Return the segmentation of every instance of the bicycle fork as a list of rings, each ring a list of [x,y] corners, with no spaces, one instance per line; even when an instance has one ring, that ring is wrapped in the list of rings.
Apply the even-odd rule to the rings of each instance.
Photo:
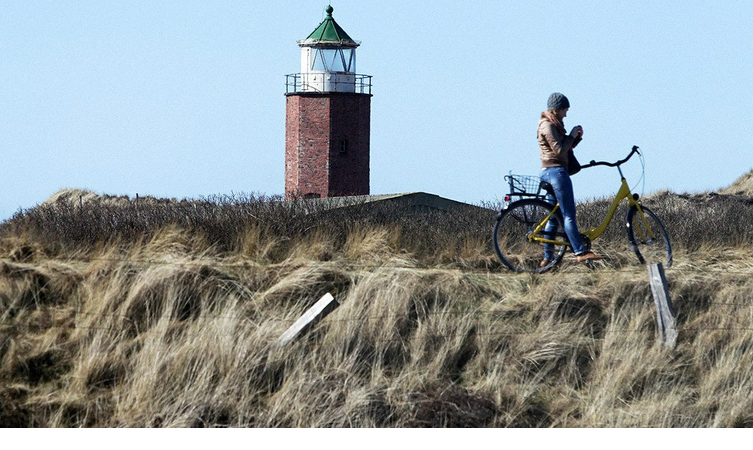
[[[641,204],[636,201],[634,205],[639,217],[643,227],[634,227],[636,233],[641,242],[648,244],[652,243],[656,239],[657,238],[649,223],[644,212]],[[627,224],[628,228],[633,225],[629,219]],[[631,246],[635,247],[638,244],[635,242],[631,242]],[[648,236],[648,240],[644,233],[644,229]]]

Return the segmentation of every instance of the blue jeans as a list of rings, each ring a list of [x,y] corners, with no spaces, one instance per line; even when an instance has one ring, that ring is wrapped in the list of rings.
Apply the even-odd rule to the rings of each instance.
[[[573,252],[577,255],[585,253],[585,248],[577,226],[576,217],[576,210],[572,184],[570,177],[564,167],[542,168],[541,176],[541,180],[546,182],[552,185],[557,201],[549,194],[546,200],[553,204],[559,202],[564,222],[563,226],[566,233],[571,244]],[[545,244],[544,249],[544,259],[553,260],[554,246],[550,244]],[[545,228],[545,235],[550,233],[554,234],[557,230],[557,224],[550,221]]]

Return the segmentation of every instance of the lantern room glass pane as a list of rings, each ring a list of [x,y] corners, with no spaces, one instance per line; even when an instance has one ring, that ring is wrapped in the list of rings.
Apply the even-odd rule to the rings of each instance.
[[[349,48],[346,49],[342,49],[343,57],[345,64],[345,71],[353,73],[355,72],[355,49]]]
[[[325,62],[325,64],[329,71],[334,72],[343,72],[344,70],[341,51],[340,49],[327,49],[322,51]]]
[[[312,53],[311,70],[316,71],[339,72],[348,72],[353,73],[355,70],[355,50],[350,48],[324,49],[315,49]]]
[[[319,50],[312,51],[313,55],[311,65],[311,69],[315,71],[326,71],[326,68],[321,54]]]

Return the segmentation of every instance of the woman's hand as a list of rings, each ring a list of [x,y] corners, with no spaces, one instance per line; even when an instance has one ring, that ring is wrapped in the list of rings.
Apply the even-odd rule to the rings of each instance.
[[[573,138],[582,138],[583,134],[583,130],[582,126],[578,125],[573,128],[570,134]]]

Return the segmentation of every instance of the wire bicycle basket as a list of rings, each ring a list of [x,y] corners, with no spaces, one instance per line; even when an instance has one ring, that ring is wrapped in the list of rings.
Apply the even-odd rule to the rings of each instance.
[[[505,201],[510,202],[514,198],[520,199],[525,197],[532,198],[541,196],[541,180],[539,176],[523,175],[509,173],[509,175],[503,176],[509,187],[509,192],[505,197]]]

